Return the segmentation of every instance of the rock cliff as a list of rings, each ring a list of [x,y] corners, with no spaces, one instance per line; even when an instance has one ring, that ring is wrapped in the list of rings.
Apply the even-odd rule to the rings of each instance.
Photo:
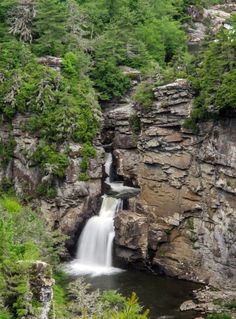
[[[82,159],[80,154],[82,146],[73,142],[69,141],[61,145],[61,152],[66,151],[68,155],[69,164],[66,170],[64,178],[57,178],[42,174],[38,165],[32,160],[31,155],[36,149],[39,144],[40,140],[37,136],[29,133],[23,129],[28,117],[19,114],[14,119],[12,128],[7,125],[1,127],[0,134],[0,139],[3,144],[7,144],[10,139],[15,140],[15,145],[13,157],[0,171],[0,180],[1,184],[10,181],[13,183],[17,195],[23,200],[30,200],[33,205],[41,210],[48,222],[49,227],[59,229],[64,234],[69,236],[67,243],[68,248],[73,250],[73,246],[76,244],[78,235],[86,220],[97,212],[97,207],[102,189],[102,183],[104,155],[104,151],[101,145],[99,137],[93,142],[96,149],[96,157],[89,160],[88,176],[90,177],[90,181],[80,181],[79,178],[81,172],[80,163]],[[53,178],[55,187],[55,198],[50,198],[37,194],[37,189],[39,185],[47,185],[47,178]]]
[[[215,35],[219,30],[222,26],[227,29],[231,27],[227,22],[231,15],[236,12],[236,4],[232,2],[212,6],[209,8],[199,9],[199,7],[193,5],[189,6],[188,10],[188,14],[193,22],[187,27],[189,44],[191,46],[199,45],[205,39],[207,35]]]
[[[155,88],[155,101],[150,108],[135,110],[135,105],[131,103],[130,107],[125,111],[121,107],[107,111],[105,121],[105,129],[109,130],[109,124],[113,118],[115,136],[114,153],[116,160],[118,174],[124,177],[127,183],[138,185],[141,189],[140,195],[135,199],[130,200],[129,209],[120,213],[115,219],[116,237],[116,253],[121,262],[137,264],[148,264],[156,271],[181,278],[205,282],[216,285],[235,283],[236,279],[236,179],[236,118],[226,118],[216,122],[210,121],[201,124],[198,134],[194,134],[190,131],[184,128],[184,121],[189,116],[192,105],[192,93],[188,83],[184,80],[178,80],[173,83]],[[141,131],[139,135],[132,133],[131,127],[128,123],[135,112],[141,121]],[[116,142],[122,139],[121,143]]]

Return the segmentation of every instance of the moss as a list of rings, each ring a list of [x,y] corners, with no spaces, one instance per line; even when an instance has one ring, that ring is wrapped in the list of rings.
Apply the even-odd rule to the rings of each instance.
[[[187,227],[189,230],[194,231],[194,219],[193,218],[189,218],[187,222]]]
[[[166,229],[164,230],[167,235],[170,235],[171,233],[171,229]]]
[[[79,180],[80,181],[87,181],[91,178],[85,173],[80,173]]]

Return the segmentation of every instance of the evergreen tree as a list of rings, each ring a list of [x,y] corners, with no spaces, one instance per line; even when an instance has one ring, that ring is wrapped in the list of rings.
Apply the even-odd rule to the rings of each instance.
[[[33,24],[33,50],[38,56],[45,55],[50,55],[59,56],[65,53],[65,48],[67,29],[67,22],[68,14],[65,3],[61,2],[58,0],[37,0],[35,7],[36,15]]]

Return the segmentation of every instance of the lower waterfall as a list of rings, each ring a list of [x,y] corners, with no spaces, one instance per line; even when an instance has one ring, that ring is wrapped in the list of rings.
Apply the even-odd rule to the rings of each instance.
[[[122,200],[111,197],[104,195],[101,209],[100,210],[99,216],[95,216],[89,219],[83,231],[79,240],[78,249],[76,258],[79,259],[82,264],[110,267],[112,266],[112,242],[114,238],[115,234],[113,225],[113,221],[116,212],[119,208]]]
[[[121,271],[123,270],[112,267],[112,260],[113,242],[115,235],[113,223],[115,215],[122,206],[122,199],[117,198],[103,194],[103,199],[99,215],[93,217],[88,220],[82,232],[78,242],[78,246],[75,260],[66,265],[66,272],[73,274],[88,274],[95,275],[108,274]],[[108,177],[106,179],[107,184],[116,184],[111,182],[110,174],[112,162],[112,156],[110,153],[106,153],[105,171]]]

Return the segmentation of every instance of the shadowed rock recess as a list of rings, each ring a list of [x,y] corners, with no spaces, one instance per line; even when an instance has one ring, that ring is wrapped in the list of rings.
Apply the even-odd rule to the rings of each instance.
[[[118,175],[123,177],[127,181],[142,188],[139,196],[134,199],[129,200],[129,210],[123,211],[115,217],[116,239],[116,254],[119,260],[125,263],[139,266],[143,264],[149,265],[156,271],[180,278],[201,281],[215,285],[226,285],[234,284],[236,280],[236,225],[235,221],[236,203],[236,118],[222,119],[216,123],[209,121],[200,125],[200,130],[197,135],[184,128],[183,123],[190,113],[192,106],[192,96],[191,89],[187,81],[180,79],[173,83],[158,87],[154,90],[155,100],[151,107],[137,110],[137,106],[131,103],[124,113],[120,105],[115,109],[108,110],[105,114],[105,129],[111,137],[111,123],[115,123],[114,133],[114,154],[116,161]],[[135,135],[130,128],[129,120],[135,114],[141,119],[141,131],[139,135]]]

